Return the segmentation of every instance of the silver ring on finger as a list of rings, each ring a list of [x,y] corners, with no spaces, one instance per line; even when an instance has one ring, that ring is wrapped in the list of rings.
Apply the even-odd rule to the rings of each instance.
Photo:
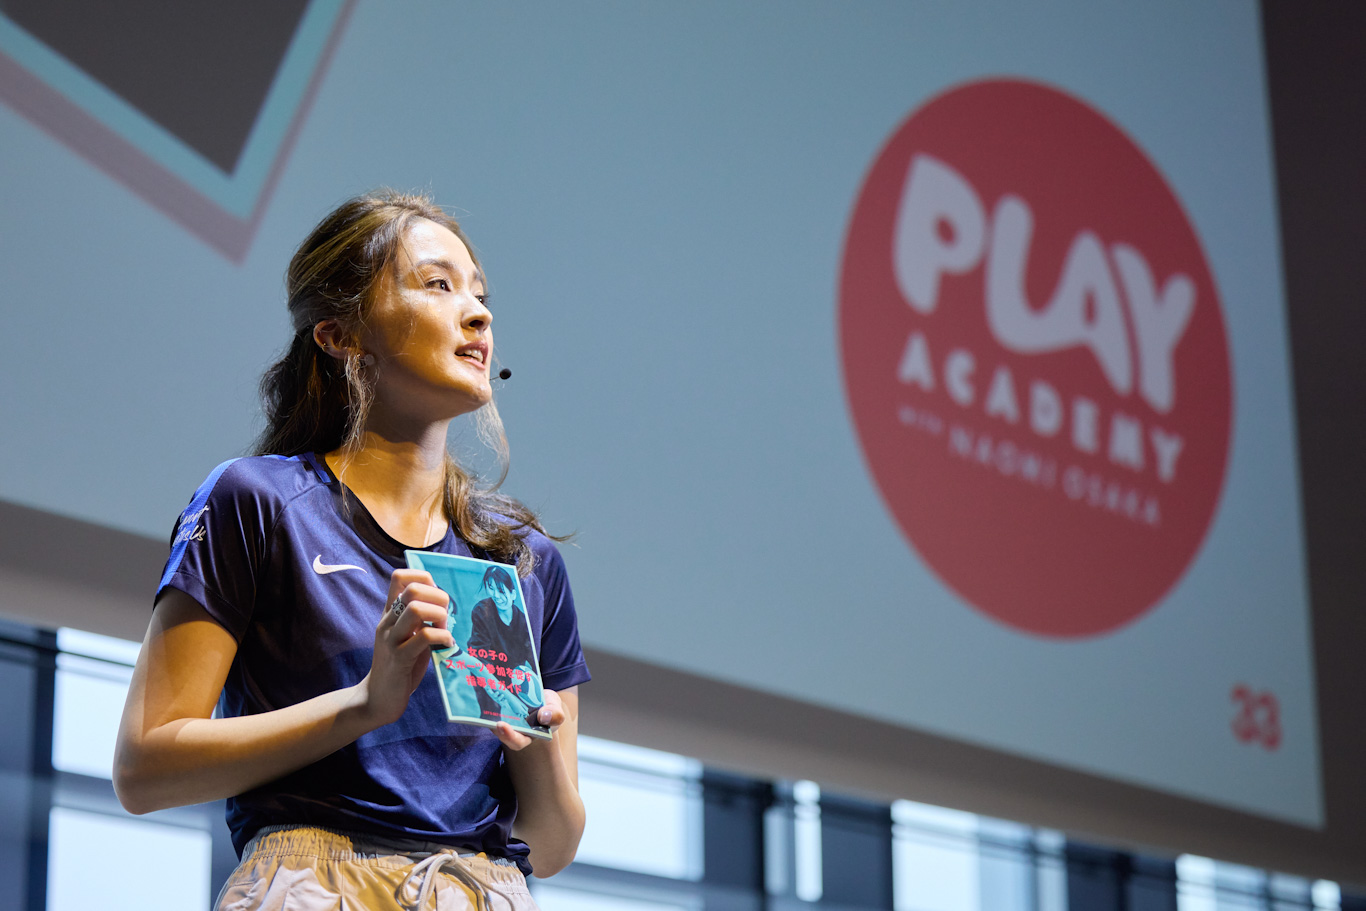
[[[396,596],[392,603],[389,605],[389,609],[396,619],[401,616],[406,607],[405,603],[401,596]]]

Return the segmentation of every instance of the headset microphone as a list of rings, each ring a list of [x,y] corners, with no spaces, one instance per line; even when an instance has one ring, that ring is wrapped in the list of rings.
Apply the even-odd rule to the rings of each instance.
[[[497,378],[504,381],[510,379],[512,372],[509,368],[504,367],[497,373]]]

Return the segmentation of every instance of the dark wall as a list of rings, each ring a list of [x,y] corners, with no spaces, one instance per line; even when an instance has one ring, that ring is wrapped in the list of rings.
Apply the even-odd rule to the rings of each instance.
[[[1328,816],[1325,836],[1344,850],[1366,858],[1366,193],[1366,4],[1354,2],[1263,0],[1263,11],[1300,445],[1300,458],[1317,663],[1322,749]]]

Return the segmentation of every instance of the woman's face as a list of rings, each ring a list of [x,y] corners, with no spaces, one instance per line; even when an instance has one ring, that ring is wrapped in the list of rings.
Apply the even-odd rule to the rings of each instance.
[[[497,584],[488,586],[490,596],[498,608],[501,614],[505,615],[509,615],[511,610],[514,605],[514,595],[512,591]]]
[[[464,243],[451,230],[425,219],[415,219],[409,227],[397,259],[396,272],[381,277],[376,290],[376,298],[360,340],[364,351],[375,356],[375,408],[392,417],[424,421],[452,417],[475,410],[490,401],[489,365],[492,355],[491,314],[484,303],[485,281]]]

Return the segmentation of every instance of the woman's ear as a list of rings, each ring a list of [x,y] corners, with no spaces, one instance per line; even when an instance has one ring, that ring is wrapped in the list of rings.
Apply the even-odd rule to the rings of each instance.
[[[319,322],[315,325],[312,333],[314,341],[325,353],[334,358],[341,360],[355,353],[351,349],[350,344],[336,319],[327,319]]]

